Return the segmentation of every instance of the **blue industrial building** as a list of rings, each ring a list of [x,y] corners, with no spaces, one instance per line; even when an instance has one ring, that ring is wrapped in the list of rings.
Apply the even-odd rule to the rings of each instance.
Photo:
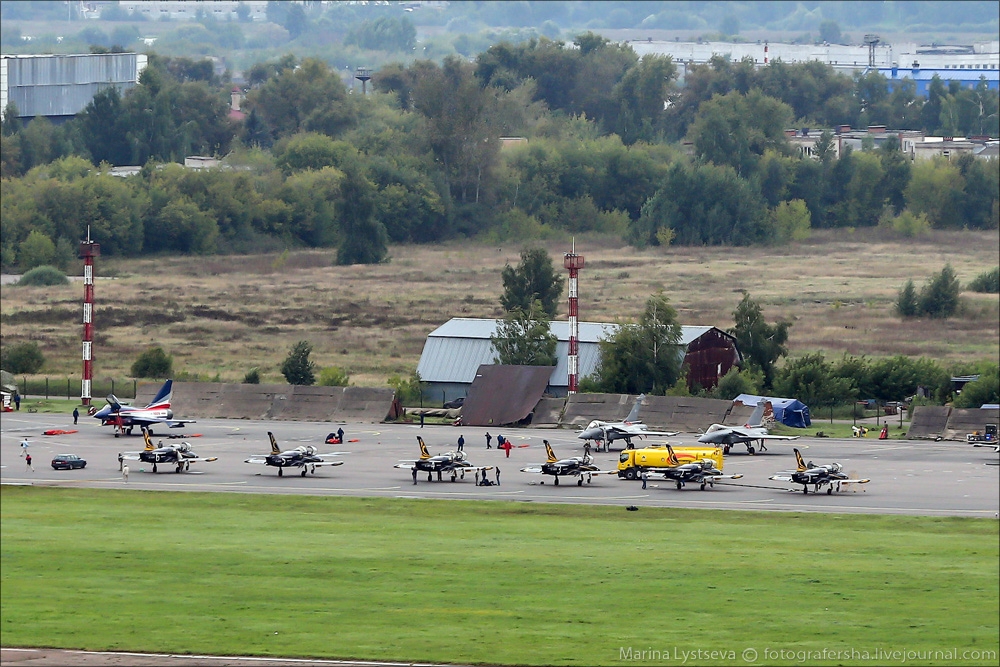
[[[930,84],[934,76],[938,76],[946,86],[952,81],[959,81],[963,88],[974,89],[984,77],[989,89],[995,91],[1000,90],[1000,70],[987,68],[966,68],[962,65],[955,68],[885,67],[877,67],[878,72],[888,79],[890,92],[895,89],[895,83],[908,79],[912,80],[916,85],[915,95],[922,97],[927,97]]]

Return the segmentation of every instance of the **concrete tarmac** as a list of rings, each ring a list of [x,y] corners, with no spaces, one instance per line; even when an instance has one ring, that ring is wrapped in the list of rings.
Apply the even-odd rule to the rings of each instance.
[[[142,450],[143,440],[137,435],[114,438],[113,429],[83,415],[75,428],[69,415],[21,413],[4,413],[0,419],[0,483],[149,490],[328,495],[565,503],[651,507],[897,514],[937,516],[997,517],[1000,507],[998,456],[991,450],[954,442],[854,440],[805,437],[793,442],[768,444],[768,451],[749,457],[739,445],[725,459],[725,473],[744,475],[742,479],[720,483],[704,492],[693,486],[678,491],[671,482],[651,481],[645,491],[640,483],[602,474],[580,487],[569,477],[556,487],[549,476],[520,473],[519,468],[545,461],[543,438],[549,440],[559,458],[582,455],[582,443],[571,430],[517,429],[391,424],[349,424],[209,419],[188,425],[183,429],[155,429],[154,442],[178,443],[183,440],[167,437],[183,433],[198,456],[218,456],[217,462],[192,464],[189,472],[177,473],[167,464],[154,474],[149,465],[132,460],[127,484],[119,472],[117,452]],[[471,475],[457,481],[428,481],[424,473],[414,486],[410,470],[392,468],[398,461],[418,458],[417,435],[422,435],[432,454],[456,449],[458,436],[463,434],[469,462],[501,468],[500,486],[477,487]],[[803,494],[800,486],[768,480],[769,475],[794,468],[793,446],[799,447],[805,459],[819,464],[839,462],[852,477],[871,478],[871,483],[838,493]],[[319,453],[342,452],[343,466],[319,468],[302,478],[295,469],[278,478],[276,468],[242,462],[251,455],[270,452],[267,431],[273,431],[282,450],[312,444]],[[55,471],[49,465],[54,454],[75,453],[88,461],[86,469]],[[617,469],[618,451],[594,453],[595,463],[603,470]],[[344,427],[346,442],[342,445],[324,445],[325,434]],[[28,437],[35,471],[27,470],[18,444]],[[516,445],[508,457],[494,446],[499,433]],[[670,438],[671,444],[695,445],[694,434]],[[77,428],[77,434],[42,436],[44,430]],[[493,436],[493,450],[484,448],[487,429]]]

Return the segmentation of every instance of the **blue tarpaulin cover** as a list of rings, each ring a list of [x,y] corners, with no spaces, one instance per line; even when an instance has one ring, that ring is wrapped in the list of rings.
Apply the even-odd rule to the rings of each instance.
[[[741,394],[733,400],[749,406],[755,406],[761,401],[767,401],[771,403],[776,421],[791,427],[800,428],[807,428],[811,426],[811,421],[808,407],[797,399],[759,396],[745,394]]]

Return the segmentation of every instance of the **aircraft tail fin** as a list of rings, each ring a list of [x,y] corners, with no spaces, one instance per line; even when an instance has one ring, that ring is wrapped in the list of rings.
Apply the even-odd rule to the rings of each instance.
[[[143,436],[145,443],[145,451],[154,451],[154,446],[151,439],[150,434],[148,429],[144,428],[142,430]]]
[[[676,466],[680,465],[680,463],[676,456],[676,455],[669,443],[668,442],[666,446],[668,453],[668,463],[672,466]]]
[[[793,449],[796,458],[797,466],[797,471],[800,472],[807,470],[807,466],[803,460],[799,450],[796,448]]]
[[[280,449],[276,441],[276,439],[272,432],[268,432],[268,436],[270,440],[272,454],[280,454]]]
[[[639,413],[641,406],[642,401],[646,398],[644,394],[640,394],[636,399],[634,404],[630,412],[624,421],[627,422],[639,422]]]
[[[150,408],[156,406],[169,407],[172,396],[172,380],[168,379],[150,403],[145,408]]]
[[[749,428],[761,426],[765,411],[765,407],[770,405],[768,401],[760,400],[749,418],[747,423],[744,426]]]
[[[558,460],[553,451],[550,444],[547,440],[542,440],[545,447],[547,455],[547,463],[553,463]]]
[[[431,455],[430,455],[426,445],[421,437],[417,435],[417,438],[421,454],[420,458],[423,460],[431,458]]]

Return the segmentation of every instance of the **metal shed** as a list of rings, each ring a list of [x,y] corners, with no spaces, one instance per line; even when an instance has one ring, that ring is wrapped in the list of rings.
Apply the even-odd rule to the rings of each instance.
[[[480,365],[496,363],[490,338],[495,332],[499,319],[453,318],[430,333],[423,348],[417,371],[425,385],[425,398],[430,401],[446,401],[466,395]],[[692,386],[713,387],[721,376],[741,360],[734,337],[715,327],[707,326],[683,326],[681,343],[685,348],[685,361],[690,367],[688,381]],[[598,342],[614,333],[618,325],[611,323],[579,322],[579,376],[585,377],[594,373],[600,359]],[[550,330],[557,338],[556,354],[557,362],[551,373],[546,393],[553,396],[566,396],[568,385],[569,326],[567,321],[551,321]]]

